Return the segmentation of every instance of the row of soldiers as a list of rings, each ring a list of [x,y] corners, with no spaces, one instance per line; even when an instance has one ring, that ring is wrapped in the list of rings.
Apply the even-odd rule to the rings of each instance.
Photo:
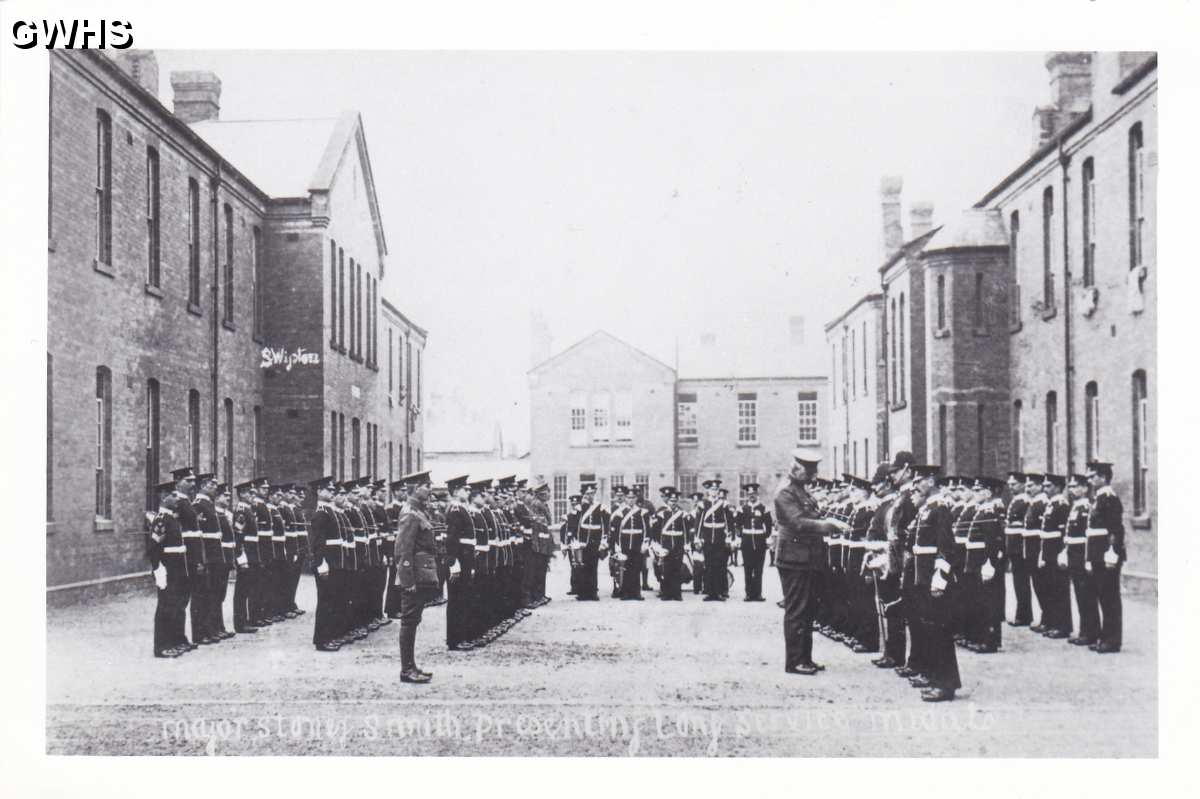
[[[146,555],[150,563],[157,591],[153,643],[154,657],[169,658],[231,638],[235,633],[254,634],[261,627],[303,615],[294,599],[307,551],[305,515],[299,490],[295,485],[271,486],[264,478],[237,485],[240,501],[232,506],[229,487],[210,473],[197,474],[190,466],[173,470],[172,479],[159,484],[160,504],[156,512],[147,513]],[[236,572],[233,596],[233,632],[226,629],[223,609],[231,572]],[[191,637],[186,634],[190,607]]]
[[[581,494],[569,496],[569,510],[561,526],[562,549],[571,563],[571,593],[579,601],[599,600],[598,563],[608,557],[613,581],[613,599],[642,600],[652,562],[659,585],[659,600],[682,601],[682,583],[692,581],[694,593],[705,595],[705,601],[723,601],[729,597],[728,563],[731,555],[742,555],[745,580],[745,601],[762,602],[762,576],[773,524],[770,510],[758,500],[758,483],[743,485],[747,497],[739,508],[732,505],[718,478],[703,482],[704,492],[692,493],[687,504],[672,485],[660,488],[661,505],[657,508],[646,499],[646,485],[613,487],[613,508],[596,502],[596,482],[581,483]]]
[[[1112,464],[1090,461],[1086,474],[1057,475],[1010,472],[1006,482],[988,477],[971,478],[939,476],[939,467],[915,464],[910,453],[901,452],[892,464],[882,464],[870,481],[844,474],[842,482],[815,480],[809,490],[827,519],[835,521],[835,532],[826,537],[828,583],[815,622],[819,630],[860,652],[885,651],[872,662],[881,668],[893,668],[923,692],[926,701],[951,700],[960,683],[954,644],[982,653],[999,651],[1005,612],[1005,571],[1011,572],[1017,604],[1012,626],[1030,626],[1037,632],[1103,653],[1119,652],[1121,645],[1120,567],[1126,556],[1121,502],[1111,487]],[[1071,607],[1072,587],[1081,625],[1075,635]],[[1032,624],[1032,595],[1037,597],[1042,619]]]

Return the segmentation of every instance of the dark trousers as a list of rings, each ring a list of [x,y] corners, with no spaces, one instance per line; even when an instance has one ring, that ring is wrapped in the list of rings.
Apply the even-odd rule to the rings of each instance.
[[[620,595],[622,599],[635,599],[641,597],[641,583],[642,555],[638,553],[630,553],[621,573]]]
[[[397,587],[401,594],[401,605],[399,631],[399,644],[402,672],[409,672],[415,668],[415,647],[416,633],[422,618],[424,608],[426,604],[433,596],[435,589],[424,590],[420,589],[405,591]]]
[[[286,594],[285,610],[297,610],[296,597],[299,583],[303,570],[304,562],[302,558],[298,557],[295,561],[289,564],[287,569],[288,577],[288,586]]]
[[[256,572],[251,584],[252,590],[250,598],[251,604],[251,625],[258,625],[271,615],[268,608],[268,599],[270,592],[270,583],[272,565],[270,561],[250,567]]]
[[[910,670],[924,674],[928,666],[928,660],[926,644],[926,631],[923,618],[923,602],[922,589],[914,584],[902,589],[902,601],[901,605],[905,626],[908,632],[909,650],[905,663]],[[928,594],[928,586],[923,590]]]
[[[591,598],[598,598],[598,571],[599,557],[596,551],[586,548],[583,552],[583,565],[580,570],[577,591],[579,596]]]
[[[1047,572],[1045,568],[1039,568],[1037,559],[1025,558],[1026,563],[1029,573],[1033,596],[1036,598],[1041,613],[1037,624],[1049,630],[1054,610],[1050,609],[1050,616],[1047,616],[1047,611],[1052,601],[1047,585]]]
[[[706,563],[702,562],[697,563],[694,558],[692,563],[693,579],[693,593],[699,594],[704,592],[704,579],[706,568]]]
[[[447,584],[446,629],[446,641],[448,646],[453,646],[473,639],[478,634],[473,628],[471,615],[472,611],[471,597],[473,576],[469,562],[457,576],[451,576]],[[396,594],[401,593],[397,587]]]
[[[708,597],[721,597],[727,595],[727,561],[728,553],[724,541],[704,546],[705,566],[704,593]]]
[[[192,641],[196,642],[210,636],[208,625],[211,616],[210,605],[211,588],[210,587],[211,577],[207,570],[201,571],[192,568],[189,573],[190,610]]]
[[[881,620],[877,611],[874,578],[857,573],[854,578],[857,625],[855,636],[858,642],[870,652],[878,651],[880,644]]]
[[[550,554],[540,553],[534,556],[535,567],[534,582],[534,597],[540,600],[546,598],[546,583],[547,575],[550,565]]]
[[[824,574],[818,571],[804,570],[781,567],[779,572],[784,599],[784,614],[783,627],[785,642],[785,667],[791,668],[812,663],[812,623],[820,603],[824,580]]]
[[[384,604],[384,611],[388,617],[393,617],[398,618],[401,608],[401,591],[396,584],[396,568],[394,564],[387,567],[386,583],[385,590],[386,594]]]
[[[1118,648],[1122,645],[1122,600],[1120,592],[1120,565],[1114,568],[1109,568],[1097,562],[1093,567],[1093,575],[1101,616],[1100,639],[1102,644]]]
[[[954,626],[955,608],[961,597],[955,596],[953,583],[941,597],[930,596],[929,586],[919,586],[914,590],[919,607],[920,622],[923,629],[922,637],[925,663],[922,672],[929,680],[933,687],[954,691],[962,688],[954,639]]]
[[[1092,576],[1081,569],[1071,571],[1071,580],[1074,587],[1076,603],[1078,607],[1080,620],[1078,637],[1091,641],[1097,640],[1100,635],[1100,615],[1095,583]]]
[[[681,581],[682,571],[682,554],[670,554],[662,560],[662,571],[660,583],[660,596],[665,599],[682,600],[682,585]]]
[[[1032,611],[1030,569],[1023,556],[1013,554],[1010,558],[1013,588],[1016,601],[1016,606],[1013,620],[1014,624],[1029,624],[1032,620]]]
[[[255,570],[251,567],[236,568],[233,598],[233,605],[232,614],[235,631],[239,631],[250,624],[254,617],[252,608],[253,584],[255,576]]]
[[[231,567],[226,565],[210,566],[210,575],[211,585],[209,625],[210,631],[217,633],[226,631],[223,608],[228,592],[229,578]]]
[[[876,586],[881,615],[883,620],[884,651],[897,665],[905,663],[907,642],[903,597],[899,576],[891,575],[884,579],[876,579]]]
[[[167,587],[157,590],[157,601],[154,620],[153,646],[156,653],[188,642],[185,634],[186,610],[190,595],[190,588],[187,574],[184,569],[167,566]]]
[[[1047,560],[1046,566],[1041,570],[1042,574],[1041,579],[1045,604],[1043,608],[1042,623],[1046,628],[1070,633],[1073,628],[1070,600],[1070,590],[1069,577],[1065,570],[1059,568],[1056,559],[1053,561]]]
[[[384,605],[388,576],[386,567],[382,565],[371,566],[369,571],[370,587],[370,618],[382,619],[384,615]]]
[[[340,599],[339,593],[344,572],[332,568],[325,576],[314,576],[317,598],[317,603],[314,615],[314,623],[313,644],[318,645],[328,643],[338,636],[338,607]]]
[[[745,584],[744,589],[746,598],[757,599],[762,597],[762,585],[763,569],[766,552],[762,550],[744,550],[743,554],[743,567]]]

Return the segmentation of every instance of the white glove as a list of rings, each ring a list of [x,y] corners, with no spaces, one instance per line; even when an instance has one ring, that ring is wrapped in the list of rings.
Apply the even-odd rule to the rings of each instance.
[[[330,570],[328,565],[322,560],[322,562],[318,566],[316,570],[318,576],[326,576]]]
[[[943,557],[938,557],[935,563],[935,569],[940,572],[945,573],[950,572],[950,565]]]
[[[935,596],[941,595],[945,590],[948,584],[948,583],[942,571],[936,571],[933,576],[931,582],[931,593]]]
[[[990,582],[995,576],[996,570],[990,561],[985,561],[981,569],[981,576],[983,581]]]
[[[1103,557],[1106,567],[1110,568],[1115,568],[1119,563],[1119,557],[1113,548],[1111,546],[1105,553]]]
[[[238,556],[236,561],[239,566],[248,566],[248,559],[244,552]]]
[[[1069,563],[1067,550],[1063,549],[1059,554],[1057,558],[1057,564],[1060,569],[1067,569]]]
[[[1092,562],[1090,560],[1085,563],[1085,573],[1091,574],[1093,570]]]
[[[461,574],[462,569],[459,563],[456,560],[451,566],[449,572],[450,576],[457,576]]]
[[[167,586],[167,571],[164,565],[160,563],[153,571],[153,575],[156,586],[159,590],[164,590]]]

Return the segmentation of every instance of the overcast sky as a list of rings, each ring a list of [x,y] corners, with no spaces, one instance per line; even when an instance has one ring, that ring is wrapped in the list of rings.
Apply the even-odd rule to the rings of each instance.
[[[600,327],[672,363],[676,336],[688,342],[728,324],[760,326],[760,347],[785,334],[788,316],[804,315],[811,352],[795,370],[808,375],[825,363],[822,325],[877,284],[882,251],[878,185],[882,174],[903,175],[905,228],[909,201],[932,200],[937,223],[971,205],[1031,152],[1033,108],[1049,99],[1043,54],[824,54],[159,51],[160,92],[170,108],[170,70],[211,69],[222,79],[222,119],[328,116],[352,108],[363,116],[389,247],[389,267],[404,275],[404,292],[391,300],[431,334],[425,362],[431,400],[452,393],[480,419],[496,419],[520,446],[528,440],[526,372],[530,366],[530,315],[543,313],[557,352]],[[426,449],[437,449],[437,429],[430,429]]]

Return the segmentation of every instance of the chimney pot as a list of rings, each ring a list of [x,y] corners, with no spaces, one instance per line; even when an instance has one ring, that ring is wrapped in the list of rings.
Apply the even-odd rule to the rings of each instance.
[[[170,78],[174,96],[173,103],[175,115],[188,124],[202,121],[215,120],[219,119],[219,105],[221,90],[221,81],[214,73],[206,71],[176,71],[171,73]]]
[[[1068,114],[1082,114],[1090,107],[1092,98],[1092,52],[1081,52],[1057,51],[1046,54],[1045,65],[1050,77],[1051,102],[1059,111]]]
[[[933,220],[934,207],[931,202],[925,201],[913,202],[910,208],[910,238],[915,239],[927,234],[933,227]]]
[[[901,220],[901,202],[900,197],[903,184],[902,176],[886,176],[881,179],[880,188],[882,212],[884,259],[889,258],[901,248],[904,242],[903,230]]]

